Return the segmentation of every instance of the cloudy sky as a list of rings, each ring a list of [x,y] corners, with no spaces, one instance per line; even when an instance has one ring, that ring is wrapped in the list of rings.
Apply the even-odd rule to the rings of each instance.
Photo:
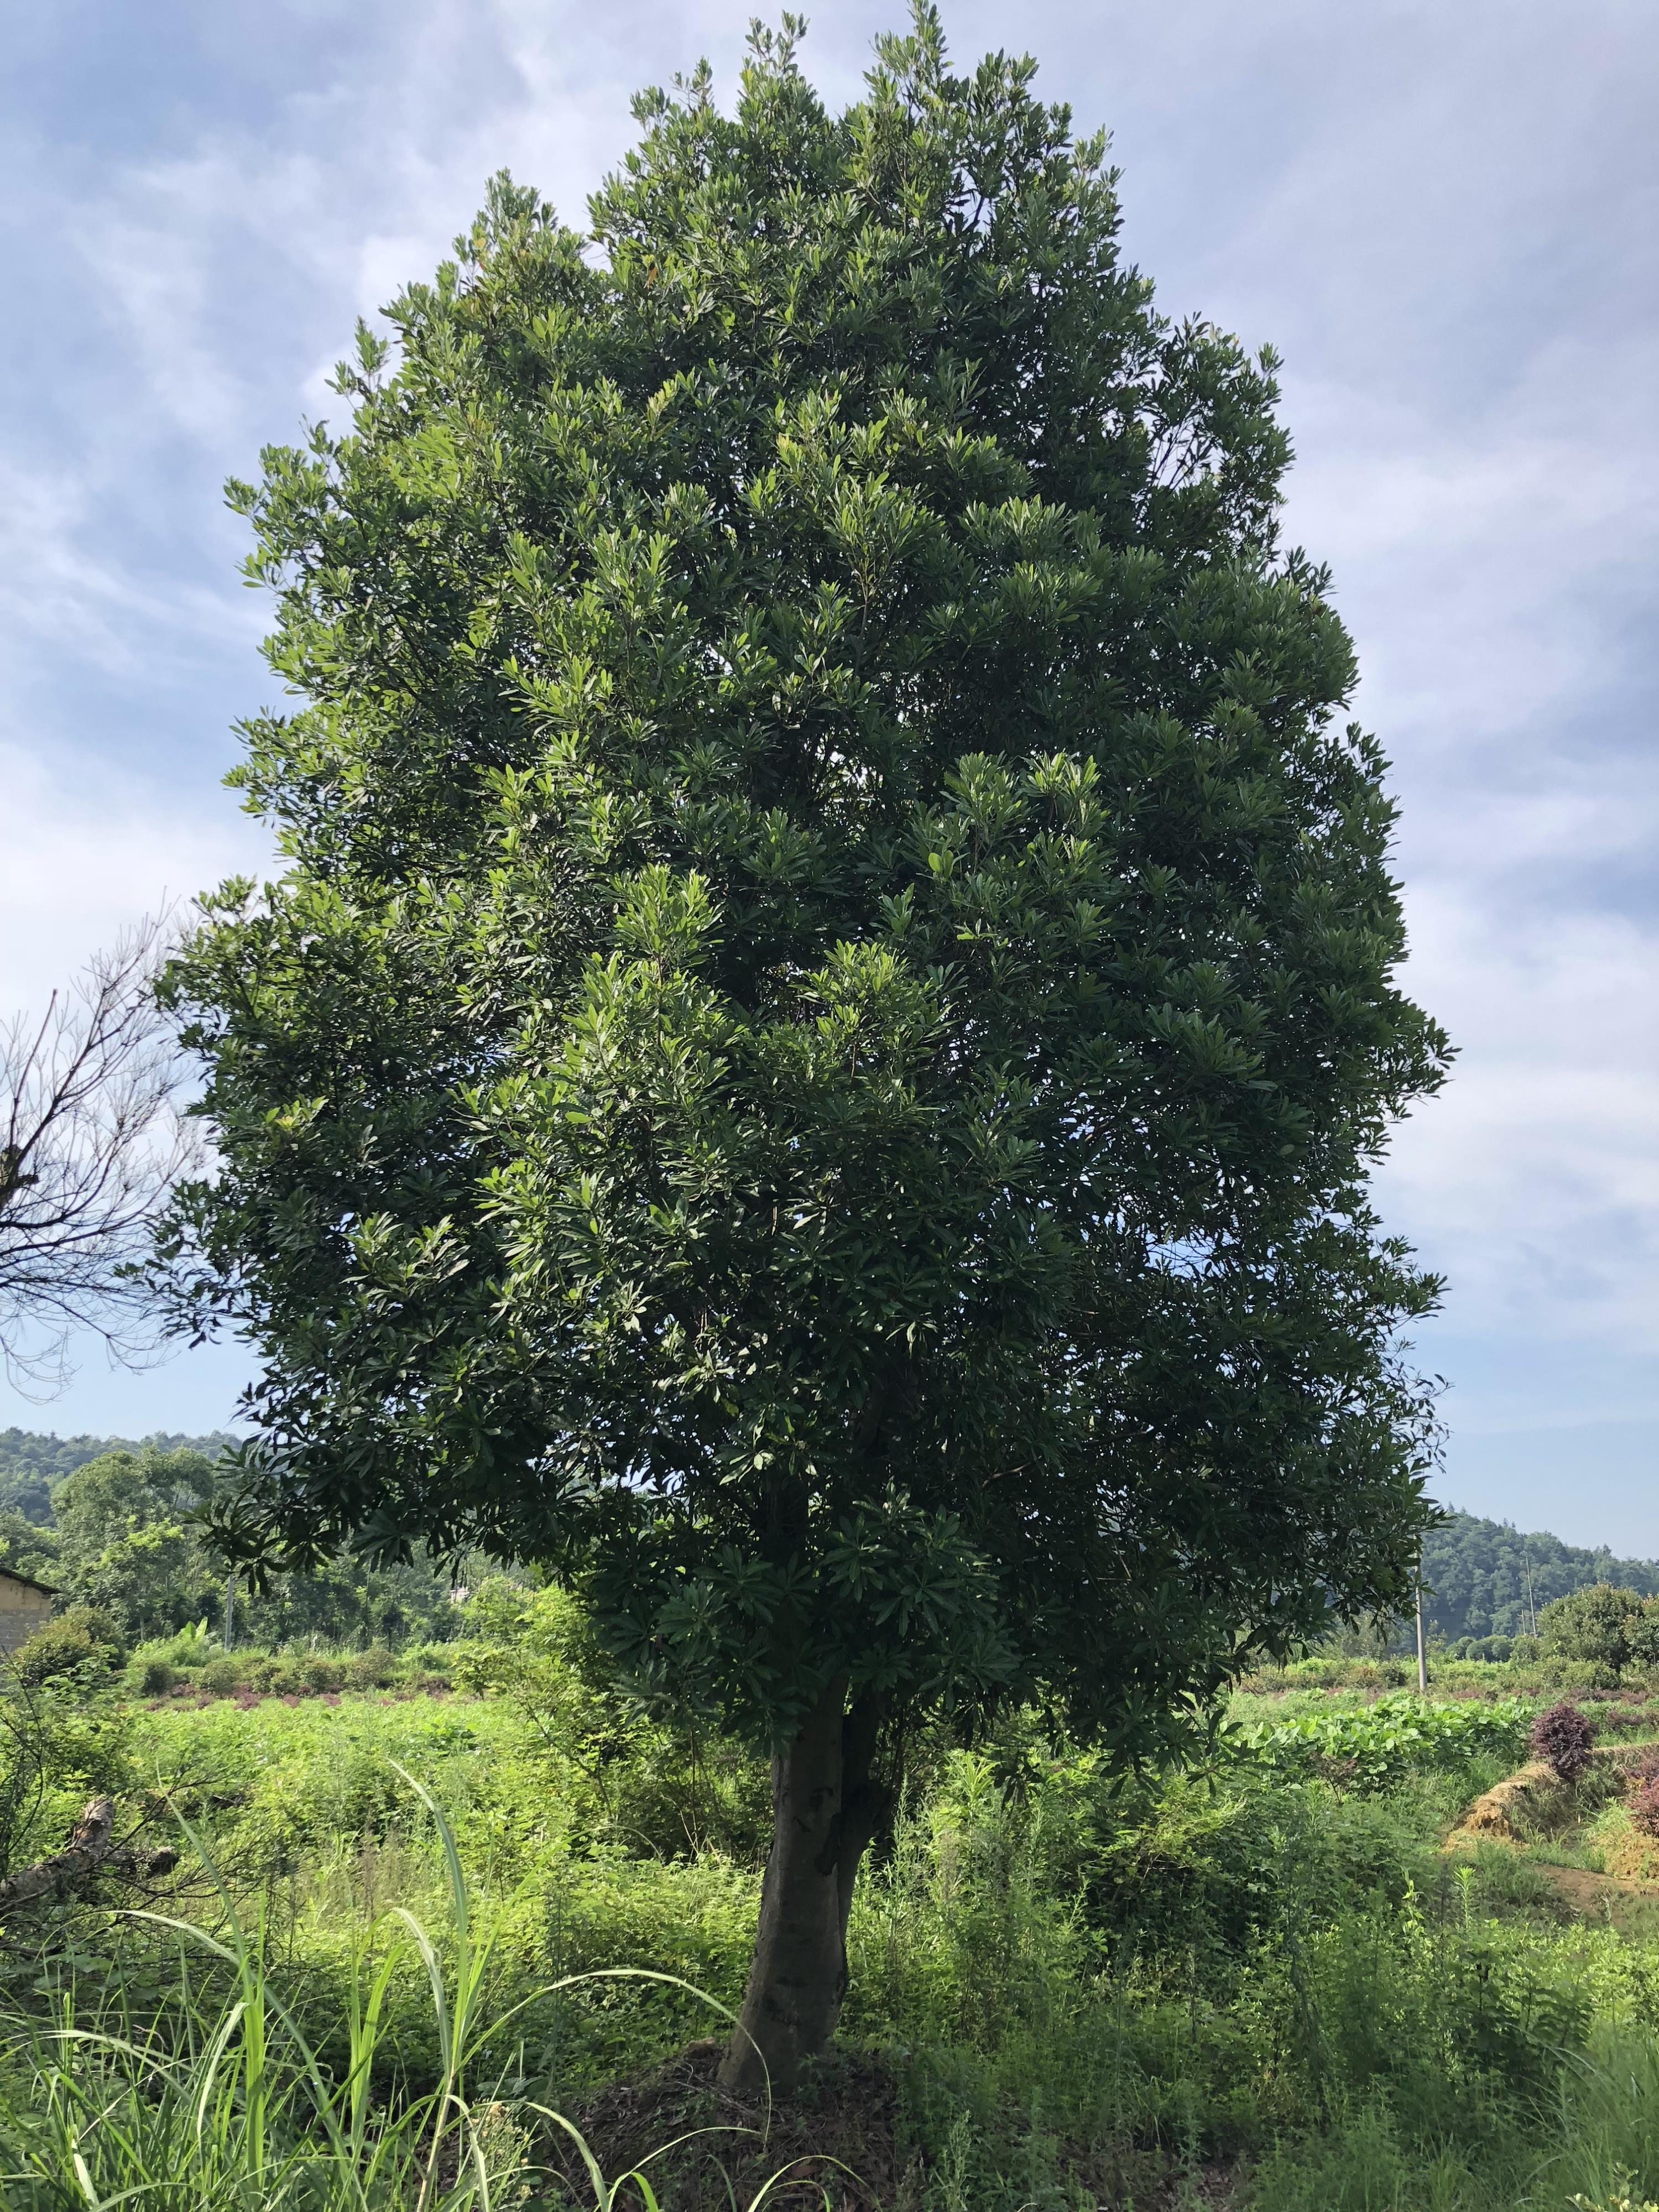
[[[1093,0],[956,1],[945,15],[957,58],[1018,42],[1085,128],[1108,125],[1123,173],[1127,243],[1172,313],[1201,312],[1285,356],[1291,535],[1330,561],[1365,673],[1358,708],[1395,759],[1415,986],[1462,1048],[1451,1089],[1401,1131],[1382,1185],[1385,1212],[1451,1282],[1418,1354],[1447,1381],[1445,1499],[1583,1541],[1659,1554],[1659,1186],[1655,987],[1659,978],[1653,592],[1659,536],[1659,10],[1644,0]],[[233,721],[272,696],[257,648],[264,611],[236,575],[244,541],[219,485],[332,404],[323,381],[353,327],[410,276],[428,274],[503,165],[579,220],[586,194],[630,140],[629,91],[709,57],[730,88],[750,5],[487,0],[61,0],[12,15],[0,137],[9,298],[0,368],[0,1010],[33,1004],[143,910],[263,859],[263,837],[218,785],[235,754]],[[131,1434],[228,1421],[246,1366],[229,1347],[127,1376],[89,1351],[68,1395],[45,1407],[0,1388],[0,1424]],[[836,102],[855,95],[871,37],[900,10],[845,0],[812,22],[805,65]]]

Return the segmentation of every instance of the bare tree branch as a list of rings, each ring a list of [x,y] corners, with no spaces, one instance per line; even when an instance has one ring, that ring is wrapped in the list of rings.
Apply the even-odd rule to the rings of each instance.
[[[77,986],[53,995],[42,1018],[17,1018],[0,1029],[0,1362],[15,1384],[61,1385],[70,1335],[84,1328],[100,1334],[116,1357],[134,1364],[160,1340],[153,1310],[137,1273],[160,1203],[197,1148],[179,1108],[184,1067],[153,986],[167,948],[165,917],[148,921],[91,963]]]

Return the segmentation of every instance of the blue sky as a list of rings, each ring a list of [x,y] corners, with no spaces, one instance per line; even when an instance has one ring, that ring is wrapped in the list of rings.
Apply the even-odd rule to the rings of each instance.
[[[1659,1061],[1654,585],[1659,543],[1659,17],[1650,0],[1089,0],[946,7],[958,60],[995,45],[1028,47],[1083,128],[1108,125],[1123,173],[1127,244],[1173,313],[1199,311],[1285,355],[1291,535],[1330,562],[1365,674],[1358,708],[1395,759],[1414,987],[1462,1048],[1452,1086],[1401,1132],[1380,1185],[1385,1216],[1450,1278],[1445,1313],[1419,1333],[1419,1358],[1447,1380],[1445,1499],[1582,1540],[1659,1554]],[[0,112],[0,204],[10,297],[0,362],[0,1008],[33,1004],[144,908],[263,860],[264,837],[220,787],[237,716],[269,701],[259,599],[240,586],[241,527],[221,506],[221,482],[333,404],[324,382],[355,321],[440,258],[499,166],[544,189],[568,217],[632,136],[628,94],[708,55],[729,88],[750,7],[459,0],[58,0],[13,17]],[[140,1376],[112,1371],[91,1346],[67,1395],[42,1407],[0,1387],[0,1424],[131,1433],[228,1421],[246,1365],[235,1347],[185,1354]],[[813,20],[804,62],[829,98],[853,96],[874,33],[899,14],[857,1]]]

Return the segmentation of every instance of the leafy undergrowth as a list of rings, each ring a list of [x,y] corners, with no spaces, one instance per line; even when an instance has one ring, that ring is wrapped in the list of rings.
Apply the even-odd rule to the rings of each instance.
[[[1429,1702],[1410,1692],[1394,1692],[1356,1710],[1316,1710],[1259,1723],[1245,1731],[1245,1740],[1256,1760],[1284,1772],[1334,1772],[1352,1787],[1373,1791],[1385,1789],[1413,1771],[1460,1772],[1474,1759],[1498,1759],[1511,1765],[1520,1757],[1535,1709],[1530,1702],[1512,1697],[1491,1704]]]
[[[1249,1707],[1201,1770],[1135,1781],[1016,1716],[971,1749],[941,1736],[920,1746],[902,1817],[860,1885],[851,1929],[852,1984],[837,2057],[763,2136],[699,2131],[766,2124],[715,2094],[709,2003],[734,2006],[743,1984],[764,1843],[765,1767],[739,1746],[696,1744],[611,1710],[554,1634],[532,1666],[507,1643],[471,1659],[477,1691],[460,1698],[127,1711],[109,1719],[131,1785],[164,1790],[191,1816],[223,1881],[186,1864],[165,1911],[224,1946],[233,1904],[257,1945],[269,1992],[330,2095],[363,2079],[372,2130],[410,2148],[447,2066],[441,2017],[406,1914],[424,1927],[451,1990],[461,1966],[454,1881],[465,1870],[474,2000],[469,2106],[484,2131],[493,2202],[593,2203],[592,2175],[549,2112],[575,2120],[609,2177],[643,2157],[665,2208],[728,2212],[786,2167],[798,2202],[929,2212],[1221,2205],[1274,2212],[1565,2212],[1571,2197],[1659,2188],[1659,1942],[1566,1899],[1540,1854],[1609,1849],[1623,1810],[1581,1785],[1575,1818],[1552,1837],[1441,1850],[1471,1802],[1512,1769],[1529,1711],[1390,1698]],[[0,2088],[19,2172],[58,2128],[118,2107],[160,2160],[168,2139],[142,2084],[173,2068],[185,2100],[199,2095],[201,2057],[244,1996],[237,1966],[192,1938],[185,1980],[178,1932],[98,1908],[56,1904],[11,1932],[0,1979],[14,2032]],[[301,2067],[271,2109],[289,2195],[259,2201],[331,2208],[313,2087]],[[75,2069],[49,2062],[64,2020],[124,2034],[146,2056],[131,2079],[108,2043],[78,2047]],[[374,2203],[412,2212],[419,2186],[388,2149]],[[372,2050],[362,2055],[362,1994],[383,1973]],[[133,2202],[242,2203],[222,2175],[200,2194]],[[225,2040],[222,2064],[243,2063],[246,2010]],[[441,2186],[465,2189],[458,2124]],[[9,2206],[92,2202],[46,2191]]]

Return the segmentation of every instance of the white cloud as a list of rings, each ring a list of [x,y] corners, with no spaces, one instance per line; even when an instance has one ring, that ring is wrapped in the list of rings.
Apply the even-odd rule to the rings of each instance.
[[[1460,1332],[1519,1341],[1574,1336],[1639,1356],[1659,1350],[1659,1153],[1653,1144],[1659,1081],[1659,1036],[1648,1013],[1659,981],[1659,933],[1620,915],[1558,915],[1501,933],[1474,902],[1422,893],[1413,903],[1418,938],[1407,976],[1414,993],[1442,1015],[1462,1047],[1460,1065],[1443,1097],[1422,1105],[1400,1132],[1378,1188],[1387,1213],[1450,1279],[1449,1309]]]

